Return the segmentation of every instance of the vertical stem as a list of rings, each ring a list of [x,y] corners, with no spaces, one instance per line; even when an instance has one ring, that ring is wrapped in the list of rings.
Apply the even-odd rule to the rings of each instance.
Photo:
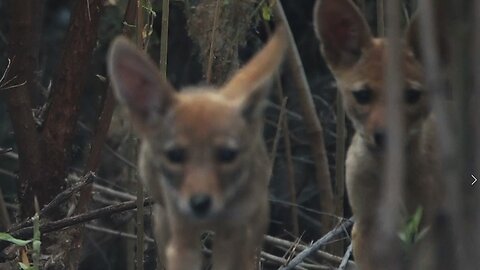
[[[162,18],[161,39],[160,64],[160,70],[166,78],[167,65],[168,55],[168,41],[169,19],[169,0],[163,0],[162,7]]]
[[[402,96],[403,90],[403,75],[400,67],[401,53],[401,33],[400,29],[401,21],[401,6],[399,0],[389,0],[386,6],[386,15],[388,26],[386,30],[387,38],[389,42],[387,49],[387,68],[386,73],[387,105],[387,146],[385,171],[383,173],[385,178],[382,195],[383,202],[380,208],[380,212],[377,220],[379,236],[376,243],[376,250],[378,253],[378,263],[384,269],[403,269],[400,246],[397,245],[397,233],[400,220],[401,194],[403,194],[403,185],[405,174],[405,159],[403,143],[405,133]]]
[[[442,75],[439,46],[436,34],[437,24],[440,20],[447,20],[448,18],[435,19],[435,10],[433,2],[430,0],[419,1],[419,8],[423,14],[419,17],[419,36],[421,39],[421,49],[424,61],[425,70],[427,70],[425,87],[432,93],[432,102],[433,112],[438,123],[436,126],[436,131],[438,143],[438,151],[440,163],[437,182],[438,181],[447,191],[438,211],[444,213],[435,217],[433,229],[434,236],[436,240],[435,258],[435,265],[433,269],[457,269],[456,248],[450,248],[455,245],[455,240],[458,236],[453,234],[455,220],[459,218],[459,213],[455,214],[459,206],[458,187],[456,173],[457,158],[455,156],[455,146],[451,118],[443,97],[446,83]],[[446,37],[449,29],[441,29],[439,30],[447,32]],[[441,25],[448,25],[447,23]]]
[[[291,143],[289,131],[288,119],[287,117],[283,117],[281,125],[283,132],[283,141],[285,148],[286,153],[287,171],[287,176],[289,188],[290,195],[291,209],[291,218],[292,232],[295,236],[299,237],[299,228],[298,215],[296,189],[295,172],[293,163]],[[283,92],[283,88],[281,84],[280,77],[276,75],[277,93],[279,100],[283,100],[286,102]],[[286,110],[286,107],[281,107],[285,110]],[[286,104],[282,104],[282,106],[286,106]]]
[[[144,198],[143,183],[136,177],[136,173],[131,167],[129,170],[129,178],[133,182],[136,178],[137,188],[137,199],[136,203],[137,207],[136,226],[137,230],[136,255],[136,270],[143,270],[144,268],[143,260],[144,256],[144,206],[143,202]],[[137,44],[138,48],[143,49],[147,49],[144,46],[143,34],[144,24],[144,15],[143,11],[142,0],[137,0],[137,7],[136,30]],[[138,144],[136,138],[135,140],[132,133],[131,136],[130,140],[131,144],[130,147],[132,155],[131,154],[132,160],[136,160]]]
[[[212,28],[211,33],[211,41],[209,51],[209,56],[207,66],[207,71],[206,78],[208,83],[212,83],[212,70],[214,54],[215,34],[216,34],[217,24],[219,13],[219,5],[220,0],[217,0],[216,2],[214,19]]]
[[[385,36],[385,15],[384,0],[377,0],[377,36],[381,37]]]
[[[137,0],[137,7],[136,26],[136,40],[138,48],[143,49],[143,37],[144,19],[144,15],[143,11],[142,0]]]
[[[7,231],[11,225],[10,218],[8,211],[6,207],[5,201],[4,199],[3,192],[0,188],[0,231]]]
[[[479,142],[480,134],[480,124],[478,120],[480,117],[480,111],[478,108],[478,104],[480,104],[480,77],[477,75],[480,74],[480,49],[480,32],[477,30],[480,29],[480,1],[475,1],[475,10],[473,15],[474,19],[474,24],[472,29],[477,29],[474,33],[474,47],[473,45],[474,60],[472,74],[477,74],[474,77],[474,87],[473,94],[474,98],[472,103],[470,105],[470,121],[473,131],[472,138],[478,138],[474,142],[475,146],[475,153],[474,153],[472,173],[478,179],[480,179],[480,140]],[[477,211],[473,211],[474,216],[472,228],[480,228],[480,213]],[[474,242],[474,246],[469,249],[474,252],[480,250],[480,237],[477,232]],[[472,257],[474,265],[471,266],[475,269],[480,269],[479,260]],[[475,192],[474,199],[479,206],[480,204],[480,192]],[[479,187],[478,181],[474,186]]]
[[[345,111],[343,106],[342,97],[340,91],[337,91],[336,107],[336,148],[335,165],[336,163],[335,172],[335,188],[335,199],[336,201],[335,214],[340,217],[344,217],[344,208],[345,182],[345,169],[346,147],[346,138],[345,115]],[[339,255],[338,251],[343,251],[343,245],[340,245],[335,253],[335,254]]]
[[[137,222],[137,241],[136,246],[137,244],[136,254],[137,258],[136,259],[136,270],[143,270],[144,268],[143,260],[144,256],[144,243],[145,239],[144,230],[144,202],[143,204],[144,199],[143,182],[136,176],[137,182],[137,203],[136,201],[137,207],[137,214],[136,218]],[[134,145],[137,146],[136,142]],[[134,169],[129,169],[132,170]]]

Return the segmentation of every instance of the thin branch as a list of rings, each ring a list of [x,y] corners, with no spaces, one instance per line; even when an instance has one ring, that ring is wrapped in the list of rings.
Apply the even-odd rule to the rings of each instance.
[[[282,102],[282,104],[280,112],[278,116],[278,120],[275,126],[276,128],[276,132],[273,140],[272,149],[270,153],[270,160],[272,161],[272,165],[275,162],[277,155],[278,146],[279,140],[281,136],[282,126],[283,120],[285,116],[286,106],[288,98],[285,97]],[[273,165],[271,169],[273,172]],[[272,172],[270,172],[271,176]]]
[[[376,235],[378,240],[374,243],[375,265],[380,268],[399,269],[403,269],[401,258],[401,248],[397,240],[397,234],[399,227],[402,196],[404,190],[405,166],[405,147],[403,147],[403,143],[405,136],[405,119],[402,102],[403,94],[403,75],[401,67],[401,39],[402,35],[400,30],[401,12],[400,0],[389,0],[386,4],[386,16],[388,28],[386,29],[389,46],[387,46],[387,63],[385,77],[387,93],[386,110],[387,136],[385,171],[381,172],[388,181],[384,181],[383,189],[381,195],[381,203],[376,221],[377,227]]]
[[[386,0],[378,0],[376,1],[377,9],[377,36],[381,37],[385,36],[385,12],[384,1]]]
[[[209,51],[209,56],[207,66],[207,71],[206,78],[208,83],[211,83],[212,79],[212,75],[214,52],[214,45],[218,19],[219,15],[219,9],[220,3],[219,5],[220,0],[216,0],[216,3],[214,17],[212,29],[211,39]]]
[[[345,111],[343,107],[342,95],[339,90],[337,93],[336,98],[337,96],[336,104],[337,108],[336,113],[337,115],[336,120],[336,142],[335,165],[335,214],[339,216],[344,216],[345,190],[345,172],[346,140]],[[343,243],[339,242],[337,245],[333,246],[332,252],[336,254],[341,254],[344,249]]]
[[[169,22],[169,0],[163,0],[162,5],[162,21],[161,34],[161,38],[160,45],[161,43],[160,54],[160,70],[166,78],[167,67],[168,55],[168,44]]]
[[[10,227],[11,223],[9,214],[7,208],[6,203],[4,199],[3,192],[0,187],[0,231],[5,231]]]
[[[58,194],[55,198],[40,210],[39,215],[40,218],[44,218],[52,209],[56,209],[60,204],[64,202],[74,194],[74,193],[93,182],[94,177],[93,173],[90,172],[83,176],[81,181]],[[16,225],[9,229],[9,232],[17,231],[24,227],[31,226],[33,222],[33,218],[29,218],[24,221]]]
[[[116,190],[97,184],[93,184],[93,186],[94,190],[110,195],[123,200],[136,200],[136,196],[129,194],[131,193],[121,192]]]
[[[351,256],[352,252],[352,245],[351,243],[348,247],[346,252],[345,253],[344,257],[343,257],[341,262],[338,268],[338,270],[342,270],[347,269],[347,268],[349,261],[349,257]]]
[[[93,225],[91,224],[85,224],[85,226],[86,228],[91,230],[109,234],[116,236],[123,237],[130,239],[136,240],[137,238],[137,236],[133,234],[123,232],[110,229]],[[149,243],[155,243],[155,240],[149,237],[145,237],[145,241]]]
[[[131,202],[126,202],[115,205],[113,205],[98,209],[82,214],[66,218],[56,221],[46,223],[41,225],[40,228],[41,233],[43,234],[60,230],[73,226],[85,223],[86,222],[103,217],[109,216],[113,214],[130,210],[136,209],[136,201],[129,201]],[[33,227],[29,226],[15,231],[9,232],[13,237],[21,239],[30,239],[33,235]],[[154,201],[150,198],[146,198],[144,201],[144,206],[150,206]],[[6,247],[10,245],[8,242],[2,241],[0,244],[0,250],[2,250]]]
[[[309,248],[308,246],[297,243],[296,243],[275,237],[267,235],[265,237],[265,241],[270,244],[277,246],[286,248],[290,248],[295,245],[295,248],[300,251],[301,251],[305,250]],[[343,258],[342,258],[321,250],[318,250],[314,253],[321,258],[331,262],[334,263],[340,264],[342,262]],[[354,265],[353,261],[347,261],[347,265],[350,267]]]

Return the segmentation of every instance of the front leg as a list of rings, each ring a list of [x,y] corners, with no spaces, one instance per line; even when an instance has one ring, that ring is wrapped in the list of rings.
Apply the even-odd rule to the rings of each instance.
[[[167,270],[200,270],[202,265],[202,257],[200,240],[198,230],[190,227],[186,224],[181,224],[174,221],[171,225],[171,235],[166,248]]]
[[[217,230],[213,245],[213,270],[253,270],[259,268],[259,263],[262,246],[265,233],[268,227],[269,219],[268,213],[269,213],[268,201],[264,201],[261,206],[249,220],[244,224],[227,225],[221,229]]]
[[[247,248],[247,240],[246,238],[247,232],[245,227],[239,227],[235,229],[229,229],[218,231],[216,233],[213,245],[213,270],[250,270],[252,269],[247,262],[253,262],[253,257],[249,258]]]
[[[157,270],[166,270],[166,250],[167,244],[169,240],[170,231],[166,212],[164,207],[158,204],[154,204],[153,209],[154,232],[155,238],[157,245],[157,251],[158,255],[157,262]]]

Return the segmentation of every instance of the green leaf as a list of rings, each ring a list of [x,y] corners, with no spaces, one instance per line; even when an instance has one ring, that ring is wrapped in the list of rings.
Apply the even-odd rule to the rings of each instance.
[[[33,268],[29,265],[27,265],[21,262],[19,262],[20,268],[24,270],[30,270]]]
[[[266,3],[264,3],[262,7],[262,16],[263,20],[268,21],[270,21],[272,16],[272,11],[270,6]]]
[[[406,247],[408,247],[412,245],[416,242],[420,240],[425,235],[426,231],[424,230],[420,232],[419,233],[420,224],[422,219],[423,213],[423,209],[422,207],[418,207],[414,214],[410,217],[408,219],[401,231],[398,233],[398,237],[402,240]]]
[[[19,246],[24,246],[30,243],[32,241],[30,240],[23,240],[15,238],[9,234],[7,233],[0,233],[0,240],[7,241]]]

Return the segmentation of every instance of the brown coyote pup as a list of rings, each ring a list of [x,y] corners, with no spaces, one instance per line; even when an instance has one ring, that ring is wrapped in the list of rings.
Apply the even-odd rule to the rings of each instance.
[[[323,0],[317,2],[314,11],[316,33],[321,42],[321,51],[335,78],[343,99],[345,111],[352,122],[356,131],[348,151],[346,165],[346,182],[349,199],[355,218],[355,224],[353,230],[353,250],[359,269],[379,269],[375,266],[372,246],[375,241],[373,228],[380,204],[383,182],[383,163],[385,158],[386,100],[387,90],[384,75],[386,68],[386,40],[373,37],[365,19],[351,0]],[[429,94],[423,87],[423,70],[417,54],[419,48],[412,27],[416,22],[412,22],[407,31],[402,51],[402,66],[404,77],[404,108],[406,135],[405,141],[406,157],[404,192],[401,196],[404,209],[403,218],[411,217],[420,206],[423,210],[422,220],[426,224],[431,217],[434,188],[435,160],[433,150],[433,122],[429,106]]]
[[[160,75],[152,61],[122,37],[116,39],[111,46],[108,56],[108,72],[117,98],[122,105],[128,108],[135,129],[142,141],[139,157],[139,172],[150,193],[157,202],[154,211],[155,231],[161,263],[169,270],[193,270],[202,268],[201,234],[207,230],[215,232],[213,247],[213,269],[224,270],[246,270],[255,268],[269,219],[268,188],[270,164],[262,136],[263,122],[263,104],[267,96],[269,82],[280,65],[287,46],[286,33],[284,27],[279,27],[267,45],[223,86],[218,89],[211,87],[194,87],[177,92],[165,78]]]

